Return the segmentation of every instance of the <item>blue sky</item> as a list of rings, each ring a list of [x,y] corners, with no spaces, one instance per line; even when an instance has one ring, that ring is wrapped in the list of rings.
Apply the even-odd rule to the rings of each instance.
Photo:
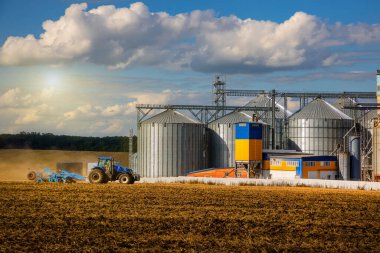
[[[128,135],[128,128],[136,128],[136,113],[134,107],[135,103],[211,104],[211,84],[215,74],[225,73],[227,78],[227,88],[326,91],[375,91],[375,71],[379,68],[380,56],[380,1],[369,0],[363,1],[292,0],[286,1],[226,1],[144,1],[140,4],[133,1],[106,1],[36,0],[32,1],[0,0],[0,116],[4,119],[0,124],[0,133],[16,133],[20,131],[52,132],[59,134],[94,135]],[[232,97],[227,100],[228,104],[243,104],[249,99]]]

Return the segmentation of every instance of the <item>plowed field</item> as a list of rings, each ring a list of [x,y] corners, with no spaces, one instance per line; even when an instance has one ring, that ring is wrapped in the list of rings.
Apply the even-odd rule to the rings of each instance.
[[[369,252],[380,252],[380,192],[371,191],[320,189],[300,187],[274,187],[228,186],[189,184],[145,184],[123,185],[115,183],[104,185],[78,184],[18,183],[2,182],[0,186],[0,251],[4,252],[75,251],[156,251],[216,252],[289,251],[340,252],[344,251]]]

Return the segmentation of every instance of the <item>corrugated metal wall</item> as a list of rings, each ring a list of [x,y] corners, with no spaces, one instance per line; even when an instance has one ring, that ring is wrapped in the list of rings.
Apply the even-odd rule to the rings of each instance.
[[[315,154],[316,155],[330,155],[335,149],[338,143],[339,144],[343,145],[343,137],[353,125],[353,121],[346,119],[289,119],[289,137],[290,141],[289,145],[289,149],[293,149]]]
[[[180,123],[143,123],[139,126],[138,149],[138,160],[139,172],[142,177],[161,177],[180,176],[187,172],[195,170],[204,169],[206,164],[206,134],[204,125],[200,124]]]

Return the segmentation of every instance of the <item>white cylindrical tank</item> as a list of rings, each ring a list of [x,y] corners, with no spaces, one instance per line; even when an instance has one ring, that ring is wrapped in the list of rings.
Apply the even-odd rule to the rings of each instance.
[[[338,144],[343,145],[343,136],[350,130],[354,123],[354,122],[351,118],[340,111],[324,100],[318,98],[307,105],[301,110],[290,117],[289,122],[289,148],[317,155],[330,155],[336,148]]]
[[[350,170],[350,176],[351,180],[357,180],[355,181],[361,180],[361,165],[360,160],[361,162],[360,155],[360,137],[358,136],[349,136],[349,149],[351,160],[350,165],[351,163]]]
[[[350,154],[347,152],[339,152],[338,155],[339,176],[339,179],[346,180],[350,180]]]
[[[206,168],[206,130],[203,124],[176,111],[172,110],[167,110],[140,123],[138,127],[138,172],[143,177],[164,177],[181,176],[188,172]]]

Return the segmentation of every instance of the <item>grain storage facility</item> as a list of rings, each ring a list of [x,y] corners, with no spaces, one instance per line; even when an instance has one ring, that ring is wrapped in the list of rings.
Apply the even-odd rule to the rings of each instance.
[[[315,155],[330,155],[336,148],[338,144],[343,144],[343,137],[350,129],[353,126],[354,122],[351,118],[327,102],[319,98],[317,98],[298,112],[292,115],[289,119],[289,148],[305,152],[312,153]]]
[[[142,177],[161,177],[180,176],[191,171],[206,168],[206,130],[203,124],[176,111],[172,110],[167,110],[140,123],[138,127],[138,148],[139,152],[138,157],[138,171]]]
[[[275,132],[276,136],[276,149],[282,149],[286,148],[287,140],[285,140],[285,122],[284,117],[285,119],[285,112],[287,117],[290,117],[291,113],[289,111],[285,111],[284,107],[278,103],[276,103],[276,108],[277,106],[280,110],[275,112],[276,124],[276,128]],[[269,97],[265,95],[258,95],[245,105],[246,106],[253,106],[251,107],[257,106],[268,107],[272,106],[272,99]],[[266,123],[270,125],[272,124],[272,112],[256,112],[260,119]],[[270,139],[270,147],[271,145],[272,141]],[[248,112],[246,113],[250,113],[252,112]]]
[[[235,143],[236,123],[241,122],[250,122],[253,118],[247,114],[243,112],[238,112],[234,111],[208,124],[208,128],[210,129],[209,133],[210,161],[210,167],[217,168],[235,167]],[[269,147],[270,129],[269,125],[261,121],[258,122],[263,124],[263,149],[268,149]]]

